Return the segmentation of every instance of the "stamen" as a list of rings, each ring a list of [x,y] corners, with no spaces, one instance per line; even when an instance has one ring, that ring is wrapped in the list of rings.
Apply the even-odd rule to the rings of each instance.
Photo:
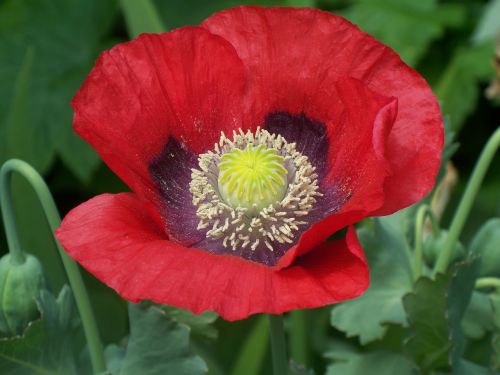
[[[293,243],[295,234],[301,226],[307,225],[307,221],[297,219],[309,214],[316,202],[316,198],[322,194],[318,192],[317,174],[306,156],[295,150],[295,143],[288,143],[283,137],[258,128],[255,133],[238,130],[233,132],[233,140],[228,139],[223,132],[219,141],[213,150],[199,156],[199,169],[193,169],[190,187],[199,220],[198,230],[206,230],[206,236],[215,240],[220,239],[222,246],[236,250],[240,245],[243,249],[249,246],[252,251],[263,248],[273,252],[273,243]]]

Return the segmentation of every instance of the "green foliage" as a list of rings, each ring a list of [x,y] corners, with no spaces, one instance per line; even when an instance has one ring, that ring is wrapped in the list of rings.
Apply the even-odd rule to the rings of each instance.
[[[472,45],[457,49],[440,78],[435,87],[435,91],[442,104],[443,113],[450,116],[450,120],[454,130],[459,130],[462,126],[467,116],[472,112],[476,105],[480,92],[479,82],[486,81],[493,76],[493,69],[491,63],[493,52],[493,43],[489,42],[478,45]]]
[[[125,17],[127,26],[128,33],[132,39],[142,33],[158,33],[166,31],[166,30],[153,3],[149,0],[143,0],[139,2],[135,0],[120,0],[121,7]]]
[[[9,143],[0,146],[0,163],[13,156],[22,158],[42,171],[46,171],[57,153],[73,172],[82,180],[87,180],[99,161],[95,152],[72,132],[71,125],[72,118],[69,102],[88,71],[100,48],[101,41],[113,18],[115,7],[112,1],[82,0],[57,0],[52,2],[33,0],[22,1],[11,0],[0,2],[0,55],[4,57],[0,69],[0,134],[8,134]]]
[[[489,135],[488,123],[499,119],[491,103],[481,99],[482,84],[494,78],[491,64],[494,35],[499,31],[500,1],[388,0],[272,0],[245,1],[233,0],[210,1],[54,0],[0,0],[0,162],[12,156],[23,158],[47,175],[60,204],[66,210],[94,194],[125,189],[99,162],[94,151],[72,132],[70,101],[101,50],[144,32],[154,32],[198,23],[218,10],[243,4],[306,6],[316,5],[343,15],[395,49],[404,60],[426,75],[450,120],[446,122],[446,142],[443,161],[454,155],[462,180],[466,180],[468,171],[460,162],[479,151],[473,141]],[[431,373],[437,375],[497,375],[500,368],[500,293],[494,288],[471,292],[476,276],[473,262],[458,263],[447,275],[411,281],[414,207],[402,213],[366,222],[358,232],[371,268],[371,287],[362,297],[334,306],[330,323],[339,331],[326,328],[329,308],[308,312],[307,319],[289,319],[289,334],[295,338],[292,351],[300,365],[304,362],[318,374],[324,374],[325,367],[323,351],[332,362],[326,372],[333,375],[407,375]],[[248,322],[226,323],[210,312],[198,315],[170,306],[130,306],[129,315],[115,294],[88,277],[102,335],[108,343],[125,334],[126,316],[130,315],[130,334],[118,345],[108,345],[106,352],[109,375],[197,374],[206,372],[208,364],[211,374],[270,374],[267,321],[264,317]],[[0,374],[90,375],[89,360],[69,289],[65,286],[57,299],[46,291],[41,292],[34,315],[16,315],[16,333],[25,332],[23,336],[0,340]],[[58,260],[52,253],[52,240],[33,194],[21,181],[14,179],[15,207],[24,247],[32,250],[41,261],[52,290],[59,290],[65,279]],[[480,256],[479,276],[500,277],[499,242],[499,220],[493,218],[476,233],[468,250]],[[489,193],[478,197],[488,216],[498,213],[498,177],[498,173],[491,178]],[[430,236],[425,248],[427,265],[431,268],[442,245]],[[459,139],[464,147],[455,155],[457,147],[452,135],[464,127],[474,129],[472,138]],[[20,306],[34,307],[32,296],[18,294],[8,299]],[[313,374],[312,370],[294,364],[293,371],[299,374]],[[454,260],[459,261],[467,251],[462,246],[454,252]]]
[[[190,327],[191,333],[213,339],[216,339],[218,335],[217,329],[213,325],[213,324],[219,316],[215,313],[210,311],[206,311],[198,315],[184,309],[176,307],[164,305],[159,306],[165,314],[171,319],[181,324],[184,324]]]
[[[432,233],[426,238],[423,249],[424,257],[428,264],[434,264],[443,248],[448,234],[448,230],[441,230],[439,235],[436,239]],[[465,247],[458,241],[452,254],[452,261],[459,260],[457,259],[463,258],[466,252]]]
[[[473,339],[480,339],[484,337],[488,331],[493,330],[493,309],[487,294],[476,291],[472,293],[470,302],[465,312],[464,318],[462,322],[462,328],[466,337]]]
[[[490,295],[490,300],[494,311],[493,320],[495,328],[492,342],[493,348],[492,363],[492,367],[496,370],[500,370],[500,294],[498,292]]]
[[[328,356],[336,361],[336,363],[328,367],[326,375],[364,375],[368,374],[373,375],[415,375],[415,372],[411,364],[402,354],[385,351],[376,351],[365,354],[339,351],[328,352]]]
[[[442,35],[447,27],[460,25],[463,21],[465,16],[464,9],[458,5],[440,4],[435,0],[423,0],[419,1],[409,0],[355,0],[351,6],[343,13],[344,16],[367,32],[378,38],[398,52],[404,61],[411,65],[416,65],[428,49],[431,43]]]
[[[480,20],[472,38],[475,43],[480,43],[489,40],[494,39],[500,31],[500,0],[491,0],[488,4],[483,11],[483,15]]]
[[[207,370],[206,366],[202,359],[191,352],[189,348],[189,327],[184,324],[180,324],[169,318],[161,308],[153,306],[146,309],[139,305],[129,304],[130,328],[130,335],[126,349],[112,346],[106,350],[109,371],[114,375],[161,375],[168,374],[189,375],[204,374]]]
[[[85,362],[81,362],[77,351],[81,343],[77,334],[78,323],[75,319],[71,290],[66,286],[61,291],[57,299],[48,291],[42,291],[39,300],[39,307],[42,319],[34,322],[30,325],[24,336],[0,340],[0,373],[12,375],[77,375],[85,372],[88,367]]]
[[[404,306],[408,316],[409,326],[412,335],[405,345],[410,356],[421,370],[423,374],[428,374],[434,370],[457,366],[463,349],[464,340],[461,328],[461,322],[472,293],[477,272],[477,262],[474,258],[469,260],[454,267],[446,275],[438,274],[435,280],[425,277],[421,278],[416,282],[413,292],[404,297]]]
[[[188,25],[196,25],[202,22],[205,18],[218,11],[241,5],[283,6],[311,6],[312,0],[224,0],[213,1],[185,0],[177,2],[174,6],[170,1],[155,0],[155,4],[168,30]]]
[[[39,315],[39,313],[36,302],[45,283],[43,273],[42,267],[37,258],[31,255],[26,255],[23,263],[19,264],[15,263],[11,254],[7,254],[0,258],[0,335],[11,336],[22,334],[30,322],[34,321]]]
[[[481,261],[480,272],[480,276],[500,276],[500,253],[499,249],[500,239],[500,218],[493,218],[485,223],[476,234],[473,239],[470,246],[471,251],[480,254]]]
[[[232,375],[259,375],[266,353],[269,348],[269,323],[267,317],[261,316],[255,324],[252,331],[249,334],[245,341],[231,372]]]
[[[412,284],[411,270],[405,252],[408,246],[405,237],[402,216],[405,216],[401,213],[389,217],[374,219],[374,229],[363,228],[359,232],[359,237],[367,257],[371,272],[371,283],[369,289],[359,298],[345,302],[332,310],[331,322],[334,327],[346,333],[348,337],[353,336],[359,336],[361,343],[367,343],[382,338],[387,330],[387,323],[406,324],[406,319],[401,298],[411,290]]]

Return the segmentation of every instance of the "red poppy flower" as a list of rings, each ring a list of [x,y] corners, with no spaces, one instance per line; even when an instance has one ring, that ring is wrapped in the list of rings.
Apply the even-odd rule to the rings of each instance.
[[[426,82],[390,49],[339,16],[313,9],[239,7],[215,14],[197,27],[185,27],[160,35],[146,34],[103,53],[74,99],[74,130],[94,147],[108,166],[130,186],[132,193],[99,195],[68,213],[56,235],[71,256],[126,299],[134,302],[144,299],[184,307],[196,313],[206,310],[214,310],[227,320],[241,319],[258,312],[279,313],[293,309],[316,307],[356,297],[369,286],[369,270],[352,224],[368,216],[389,214],[421,199],[432,188],[439,165],[443,139],[442,121],[438,105]],[[328,242],[327,237],[347,226],[345,238]]]

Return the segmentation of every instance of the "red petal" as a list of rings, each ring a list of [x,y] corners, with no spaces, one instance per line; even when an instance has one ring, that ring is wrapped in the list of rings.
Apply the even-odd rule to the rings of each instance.
[[[252,93],[252,100],[248,99],[246,112],[254,114],[255,122],[261,122],[266,113],[275,111],[304,112],[310,117],[325,123],[337,120],[339,103],[333,84],[341,78],[349,76],[359,79],[375,91],[389,97],[397,97],[399,109],[397,118],[389,137],[385,152],[391,172],[384,185],[386,198],[383,206],[375,213],[387,214],[418,201],[432,188],[440,163],[443,135],[442,119],[436,99],[424,79],[416,72],[401,61],[397,54],[341,17],[315,9],[240,7],[217,13],[201,24],[213,33],[222,36],[234,46],[243,62],[251,79],[248,92]]]
[[[326,183],[340,192],[332,194],[335,199],[336,194],[347,196],[347,201],[342,205],[340,210],[313,224],[307,231],[303,233],[297,244],[293,247],[282,257],[277,265],[278,269],[288,267],[297,257],[307,253],[337,231],[362,219],[381,207],[384,202],[384,182],[390,170],[390,166],[384,157],[387,138],[393,124],[397,111],[397,104],[395,100],[378,95],[370,90],[360,81],[351,78],[338,80],[336,87],[339,97],[345,108],[342,114],[342,120],[336,127],[330,126],[328,130],[330,139],[329,172]],[[325,199],[317,200],[321,208],[327,210],[329,201],[325,194]]]
[[[243,319],[249,315],[262,312],[271,313],[281,313],[292,309],[318,307],[358,296],[368,287],[369,279],[367,264],[353,227],[349,228],[346,239],[323,244],[307,255],[298,259],[293,266],[280,271],[235,257],[214,255],[198,249],[184,247],[165,239],[161,229],[148,213],[134,194],[125,193],[116,195],[101,195],[77,207],[68,214],[55,234],[70,255],[98,278],[117,291],[123,298],[135,302],[146,299],[182,307],[197,313],[207,310],[213,310],[227,320]]]
[[[188,27],[162,34],[144,34],[129,43],[120,44],[102,54],[91,72],[72,102],[75,111],[74,128],[86,140],[93,145],[106,163],[137,193],[149,195],[151,191],[155,191],[148,172],[148,164],[154,156],[158,155],[170,136],[175,137],[196,152],[204,151],[209,148],[219,139],[221,129],[229,133],[231,129],[240,127],[239,118],[245,81],[243,67],[233,47],[223,39],[197,27]]]

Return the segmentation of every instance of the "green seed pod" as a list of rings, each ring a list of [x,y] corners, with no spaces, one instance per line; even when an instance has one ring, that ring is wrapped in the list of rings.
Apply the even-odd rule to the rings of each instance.
[[[423,253],[426,263],[430,266],[434,265],[438,257],[440,252],[443,251],[445,242],[449,232],[445,230],[441,230],[438,238],[435,238],[433,234],[429,235],[429,237],[425,240],[423,248]],[[464,246],[458,241],[452,253],[451,261],[455,261],[464,257],[466,253]]]
[[[27,254],[24,262],[20,264],[16,264],[13,260],[11,255],[7,254],[0,259],[0,333],[7,336],[22,335],[28,324],[30,322],[38,318],[39,312],[36,302],[40,292],[45,284],[41,265],[37,258],[31,255]]]

